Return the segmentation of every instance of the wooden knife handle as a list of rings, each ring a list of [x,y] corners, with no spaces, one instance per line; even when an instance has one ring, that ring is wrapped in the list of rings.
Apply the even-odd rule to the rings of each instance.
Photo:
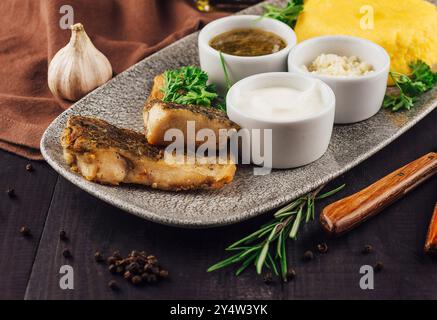
[[[320,217],[320,221],[324,229],[330,234],[334,236],[340,235],[352,229],[373,216],[389,205],[403,196],[436,173],[437,173],[437,153],[430,153],[422,157],[393,172],[380,180],[357,193],[333,203],[325,207]]]
[[[437,254],[437,205],[436,203],[434,210],[434,211],[429,228],[427,237],[424,250],[425,250],[425,253],[430,254]]]

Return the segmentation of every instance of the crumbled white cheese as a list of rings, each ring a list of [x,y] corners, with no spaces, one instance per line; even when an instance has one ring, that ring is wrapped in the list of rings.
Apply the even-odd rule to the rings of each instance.
[[[308,67],[304,65],[304,69],[312,73],[331,76],[361,76],[366,75],[374,71],[373,67],[369,64],[361,61],[358,57],[354,56],[349,57],[336,55],[337,54],[320,54]]]

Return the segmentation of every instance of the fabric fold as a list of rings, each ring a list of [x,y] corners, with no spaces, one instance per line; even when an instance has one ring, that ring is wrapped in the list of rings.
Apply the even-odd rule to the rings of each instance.
[[[47,83],[47,71],[49,62],[59,49],[66,45],[70,36],[70,31],[61,29],[59,23],[62,16],[59,9],[66,4],[64,0],[1,0],[0,5],[2,27],[0,33],[0,148],[31,159],[42,160],[39,150],[40,139],[47,126],[64,110],[72,103],[54,98],[50,92]],[[221,17],[224,13],[205,14],[197,11],[190,0],[92,0],[74,0],[67,3],[73,7],[75,23],[81,22],[97,48],[108,57],[117,75],[144,58],[177,40],[197,30],[213,19]]]

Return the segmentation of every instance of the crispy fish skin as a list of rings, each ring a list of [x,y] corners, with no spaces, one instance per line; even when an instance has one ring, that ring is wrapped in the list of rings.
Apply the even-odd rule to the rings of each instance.
[[[217,139],[217,146],[219,143],[220,129],[224,129],[229,130],[233,129],[238,130],[240,127],[228,119],[226,113],[217,109],[209,107],[193,105],[183,105],[157,100],[152,100],[145,105],[143,113],[145,128],[145,133],[147,141],[152,145],[167,146],[173,142],[164,140],[166,131],[170,129],[178,129],[182,131],[186,139],[187,137],[187,121],[195,121],[196,134],[200,129],[209,129],[213,131]],[[197,147],[205,142],[204,141],[195,141]]]
[[[156,189],[173,191],[203,189],[217,189],[232,181],[236,170],[236,165],[230,162],[226,164],[208,164],[170,163],[164,160],[164,154],[163,150],[149,144],[145,140],[142,134],[130,130],[118,128],[102,120],[79,116],[72,116],[69,120],[61,138],[61,142],[64,150],[64,158],[73,171],[78,172],[88,180],[104,184],[117,185],[121,183],[138,184],[149,186]]]

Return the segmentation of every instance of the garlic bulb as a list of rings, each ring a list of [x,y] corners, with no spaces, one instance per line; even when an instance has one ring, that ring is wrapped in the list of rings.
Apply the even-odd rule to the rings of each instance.
[[[77,101],[96,88],[102,85],[112,78],[113,73],[111,65],[108,59],[95,47],[86,33],[81,23],[71,26],[72,33],[70,42],[56,54],[49,65],[48,76],[48,84],[51,91],[55,96],[72,101]]]

